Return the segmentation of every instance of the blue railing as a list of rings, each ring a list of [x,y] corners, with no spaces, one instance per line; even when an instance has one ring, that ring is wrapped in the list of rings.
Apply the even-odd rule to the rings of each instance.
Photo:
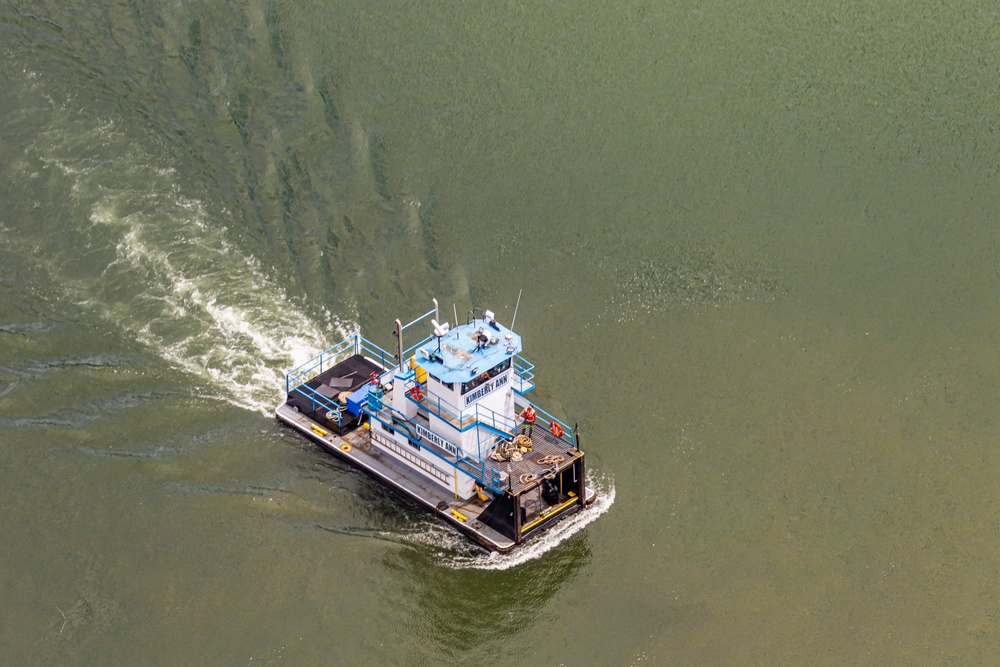
[[[295,389],[312,379],[345,358],[354,354],[357,348],[355,339],[356,335],[345,339],[294,369],[286,373],[286,393],[290,394]]]
[[[516,420],[508,417],[491,409],[477,405],[474,412],[476,422],[512,437],[516,429]]]
[[[290,393],[326,370],[354,354],[364,354],[379,362],[383,369],[389,370],[396,365],[395,356],[358,334],[353,334],[306,362],[286,373],[286,393]]]
[[[379,363],[385,372],[393,369],[396,365],[395,355],[387,351],[356,333],[357,342],[357,354],[368,354],[373,360],[377,359]]]
[[[429,448],[424,449],[451,466],[461,461],[478,471],[477,481],[497,493],[503,493],[499,472],[493,468],[487,468],[482,453],[486,442],[488,452],[493,442],[501,433],[511,437],[517,434],[518,421],[477,404],[471,412],[461,410],[438,396],[426,393],[421,405],[461,432],[481,425],[487,427],[487,434],[478,436],[478,457],[458,449],[460,456],[448,458]],[[393,354],[358,334],[353,334],[286,374],[286,393],[290,395],[295,392],[309,399],[313,410],[319,407],[337,415],[337,425],[342,426],[342,406],[306,385],[309,381],[343,360],[355,354],[362,354],[378,363],[384,369],[383,374],[402,367]],[[512,361],[512,387],[522,395],[534,387],[534,365],[518,354]],[[575,442],[572,428],[540,408],[534,406],[538,415],[536,427],[548,429],[551,422],[557,422],[564,432],[561,438],[572,446]],[[416,349],[432,340],[431,336],[404,351],[404,360],[410,358]],[[370,410],[366,403],[365,410],[370,416],[383,423],[377,416],[379,411]],[[407,328],[433,314],[433,310],[402,328]],[[391,417],[399,413],[390,406],[382,405]],[[404,390],[410,390],[416,383],[409,379]],[[407,433],[407,438],[419,445],[423,444]],[[468,417],[474,417],[468,425],[463,424]]]
[[[344,424],[343,406],[308,386],[308,382],[336,364],[355,354],[364,354],[373,360],[378,360],[382,368],[387,368],[387,362],[395,364],[394,356],[370,341],[357,334],[353,334],[297,367],[286,374],[286,394],[291,395],[295,393],[309,400],[311,411],[322,410],[336,415],[336,426],[341,428]]]
[[[462,463],[467,467],[461,469],[467,473],[474,472],[473,477],[481,484],[495,493],[499,494],[503,492],[499,475],[494,469],[487,470],[486,463],[480,452],[478,456],[466,452],[452,442],[459,454],[451,456],[447,456],[439,452],[435,448],[426,446],[429,443],[416,439],[416,434],[405,426],[411,422],[404,415],[387,404],[383,403],[380,410],[371,410],[369,406],[365,404],[365,413],[369,415],[369,419],[382,424],[401,434],[424,451],[428,452],[451,467],[455,467]],[[382,417],[383,413],[388,416],[388,421]]]
[[[327,421],[330,422],[330,414],[336,415],[336,424],[338,428],[344,426],[344,407],[319,393],[307,385],[301,385],[292,390],[310,401],[310,409],[315,412],[318,408],[327,410]]]
[[[513,387],[519,394],[523,394],[534,388],[534,371],[535,366],[519,355],[516,355],[512,361],[512,368],[514,371],[514,380]]]
[[[423,402],[417,401],[413,398],[411,391],[414,386],[420,386],[414,380],[407,380],[404,388],[408,398],[449,424],[459,432],[463,432],[480,424],[486,425],[496,430],[512,435],[516,427],[516,421],[509,418],[502,414],[478,404],[472,409],[463,411],[436,394],[424,393]],[[467,419],[471,419],[470,424],[465,424]],[[422,392],[426,386],[421,386]]]
[[[437,311],[433,309],[423,315],[418,317],[412,321],[405,325],[402,325],[401,329],[404,331],[414,325],[424,320]]]
[[[557,437],[575,447],[575,441],[573,428],[536,405],[532,404],[536,412],[536,421],[535,428],[541,428],[551,432],[551,425],[553,422],[558,423],[564,434]]]

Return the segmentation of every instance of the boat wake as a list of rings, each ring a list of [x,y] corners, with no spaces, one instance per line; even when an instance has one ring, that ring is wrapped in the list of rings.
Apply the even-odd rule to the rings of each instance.
[[[140,342],[172,365],[207,382],[215,395],[238,407],[269,415],[280,397],[285,371],[309,359],[338,334],[345,337],[352,329],[324,311],[323,316],[330,324],[322,328],[302,311],[290,306],[288,295],[263,272],[256,260],[232,247],[221,230],[211,227],[197,202],[182,201],[177,204],[185,214],[171,217],[170,232],[164,233],[163,222],[137,213],[120,218],[110,206],[97,207],[90,218],[94,225],[121,227],[114,258],[103,272],[98,298],[82,302],[123,327]],[[107,296],[134,279],[142,289],[117,301]],[[83,287],[93,293],[93,285]]]
[[[67,239],[39,238],[29,252],[38,257],[68,300],[179,369],[203,382],[210,397],[268,416],[282,396],[284,373],[325,349],[330,340],[338,340],[357,330],[353,322],[336,317],[325,309],[300,307],[255,258],[232,243],[229,230],[220,221],[226,210],[207,212],[203,202],[179,193],[173,168],[157,168],[138,158],[131,171],[141,173],[144,190],[113,180],[106,165],[83,167],[45,156],[42,160],[69,180],[86,208],[86,222]],[[92,139],[116,135],[111,129]]]
[[[290,305],[287,295],[264,274],[253,257],[243,256],[228,244],[222,235],[201,233],[196,250],[198,265],[217,263],[232,268],[191,273],[185,268],[192,264],[192,249],[185,247],[184,263],[178,264],[173,261],[177,248],[165,247],[161,238],[150,244],[143,237],[142,228],[129,230],[117,247],[117,261],[128,271],[142,271],[158,288],[153,294],[155,319],[136,328],[135,332],[141,342],[154,349],[166,360],[189,373],[208,380],[231,404],[269,416],[280,396],[285,371],[307,360],[326,347],[330,339],[348,335],[353,327],[339,322],[326,310],[323,314],[336,334],[315,324],[307,315]],[[191,226],[203,229],[196,211],[191,221]]]
[[[436,562],[453,569],[507,570],[540,558],[569,539],[609,510],[615,501],[616,489],[613,480],[587,472],[588,487],[597,491],[597,498],[590,507],[558,523],[510,553],[502,554],[496,552],[486,553],[458,532],[437,521],[430,522],[418,532],[403,536],[403,542],[435,549]]]

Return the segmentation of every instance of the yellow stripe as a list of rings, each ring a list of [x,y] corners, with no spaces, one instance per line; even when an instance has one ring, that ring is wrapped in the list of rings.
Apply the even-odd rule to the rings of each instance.
[[[522,534],[544,521],[549,519],[577,502],[577,498],[573,498],[562,505],[554,509],[542,517],[529,524],[521,529]]]

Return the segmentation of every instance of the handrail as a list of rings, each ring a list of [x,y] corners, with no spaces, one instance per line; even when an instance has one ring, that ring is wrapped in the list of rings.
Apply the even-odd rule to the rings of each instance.
[[[407,380],[404,386],[407,397],[437,416],[460,432],[466,431],[481,423],[498,430],[512,433],[516,427],[517,422],[496,411],[477,404],[473,408],[461,410],[438,395],[429,392],[425,394],[423,401],[416,401],[409,390],[420,384],[413,380]],[[468,424],[464,423],[471,418],[473,420]]]
[[[502,432],[511,437],[515,436],[516,426],[516,419],[512,419],[494,410],[477,405],[474,413],[475,417],[475,422],[495,431]]]
[[[350,354],[363,352],[377,358],[382,368],[388,371],[395,367],[395,356],[374,343],[357,334],[353,334],[307,361],[286,373],[286,394],[304,384]]]
[[[415,319],[409,323],[401,327],[402,330],[405,330],[411,326],[423,320],[437,311],[433,309],[427,313]]]
[[[522,394],[526,383],[532,387],[534,386],[534,371],[535,366],[520,355],[516,355],[514,359],[521,364],[519,369],[517,363],[512,363],[511,366],[515,374],[519,381],[519,385],[515,387]]]
[[[554,422],[560,425],[563,431],[563,435],[558,437],[572,445],[574,444],[573,428],[536,405],[532,404],[536,412],[538,421],[543,422],[543,428],[548,428],[548,424]]]
[[[293,388],[292,383],[309,374],[319,368],[318,372],[312,374],[296,386],[303,384],[325,370],[325,362],[333,361],[335,364],[337,358],[345,353],[350,349],[353,353],[355,341],[353,335],[332,346],[306,362],[286,373],[286,391],[290,392]]]
[[[364,338],[359,336],[360,346],[360,351],[369,353],[378,356],[380,364],[384,370],[383,372],[387,372],[392,370],[396,367],[395,360],[395,355],[385,350],[379,346]],[[386,362],[387,358],[393,361],[392,366],[387,366]]]
[[[428,336],[414,345],[405,350],[403,354],[404,360],[414,356],[416,350],[425,344],[431,341],[433,337],[432,336]]]
[[[405,424],[409,422],[404,415],[387,403],[383,403],[381,409],[373,411],[365,404],[365,411],[370,417],[402,434],[409,440],[422,447],[426,451],[452,467],[456,467],[463,462],[467,463],[469,467],[478,471],[478,475],[472,475],[478,482],[495,493],[502,493],[503,489],[499,484],[499,478],[496,474],[487,479],[486,470],[487,472],[486,461],[481,455],[475,455],[465,451],[459,446],[452,443],[458,453],[452,458],[439,453],[435,448],[425,447],[426,443],[414,438],[408,429],[400,428],[400,423]],[[389,416],[389,422],[380,416],[384,412]]]
[[[321,408],[337,414],[337,427],[343,426],[343,411],[341,406],[306,385],[301,385],[292,390],[299,393],[309,399],[311,403],[310,408],[314,413],[317,409],[317,405]]]

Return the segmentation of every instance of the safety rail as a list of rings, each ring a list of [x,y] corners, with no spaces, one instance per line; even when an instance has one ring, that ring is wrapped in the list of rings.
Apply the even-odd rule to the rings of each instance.
[[[472,409],[460,410],[454,405],[435,394],[424,393],[421,386],[423,400],[419,401],[413,397],[412,388],[421,385],[414,380],[407,380],[404,387],[408,398],[449,424],[458,431],[463,432],[480,424],[484,425],[512,436],[516,428],[516,421],[509,418],[493,410],[477,404]]]
[[[572,446],[575,446],[574,429],[533,403],[532,405],[536,412],[536,423],[535,428],[543,428],[552,432],[551,423],[557,423],[562,431],[562,435],[556,436],[555,432],[553,435],[568,443]]]
[[[381,367],[387,371],[396,364],[395,356],[359,334],[353,334],[323,352],[286,373],[286,394],[288,394],[343,360],[355,354],[364,354],[373,360],[378,362]]]
[[[436,394],[424,393],[427,383],[419,383],[412,379],[407,379],[403,388],[408,399],[416,403],[421,407],[428,410],[428,413],[433,414],[451,425],[457,430],[463,431],[463,420],[461,411],[457,411],[453,405]],[[422,395],[420,401],[413,396],[414,387],[419,387]]]
[[[431,309],[430,311],[406,324],[401,326],[401,329],[405,331],[405,330],[426,319],[431,315],[436,313],[436,309]]]
[[[286,394],[290,394],[292,391],[341,361],[346,357],[354,354],[356,350],[355,336],[351,336],[338,343],[297,367],[286,373]]]
[[[378,363],[384,370],[383,372],[391,370],[396,364],[395,355],[385,350],[376,344],[364,338],[358,334],[354,334],[357,340],[357,353],[360,354],[368,353],[374,361],[376,356]]]
[[[336,415],[336,424],[338,428],[344,426],[343,411],[343,407],[326,397],[307,385],[301,385],[292,390],[310,400],[310,410],[314,412],[318,409],[325,409],[328,416],[331,412]],[[327,415],[327,422],[331,421]]]
[[[466,452],[452,442],[459,454],[451,456],[447,456],[430,447],[425,447],[427,443],[417,438],[415,433],[406,426],[410,422],[405,416],[390,405],[382,403],[380,410],[372,410],[366,402],[364,411],[368,414],[370,419],[375,421],[404,435],[409,440],[445,463],[450,467],[456,467],[464,463],[463,470],[468,473],[479,473],[472,475],[478,482],[495,493],[502,493],[501,479],[495,471],[488,470],[481,451],[478,456]]]
[[[491,467],[487,469],[486,461],[480,458],[479,459],[469,456],[459,456],[457,463],[460,465],[464,464],[463,471],[469,473],[474,471],[479,473],[471,475],[482,485],[497,495],[504,493],[503,480],[499,471]]]
[[[484,438],[481,431],[477,431],[477,439],[478,453],[481,459],[486,459],[482,456],[484,440],[486,444],[485,451],[490,452],[503,441],[512,439],[513,435],[506,438],[495,433],[487,432],[487,436]]]
[[[534,370],[535,366],[519,355],[516,355],[512,361],[511,367],[514,371],[515,378],[512,383],[513,387],[519,394],[523,394],[534,388]]]
[[[516,429],[516,420],[490,409],[477,404],[474,411],[475,421],[480,424],[501,432],[512,438]]]
[[[286,395],[298,394],[308,400],[312,411],[323,410],[330,414],[336,415],[336,424],[338,428],[345,425],[344,407],[332,399],[321,394],[315,389],[308,386],[308,382],[343,360],[356,354],[362,354],[379,364],[383,369],[387,369],[387,362],[394,362],[395,358],[390,353],[358,334],[352,334],[286,374]]]

